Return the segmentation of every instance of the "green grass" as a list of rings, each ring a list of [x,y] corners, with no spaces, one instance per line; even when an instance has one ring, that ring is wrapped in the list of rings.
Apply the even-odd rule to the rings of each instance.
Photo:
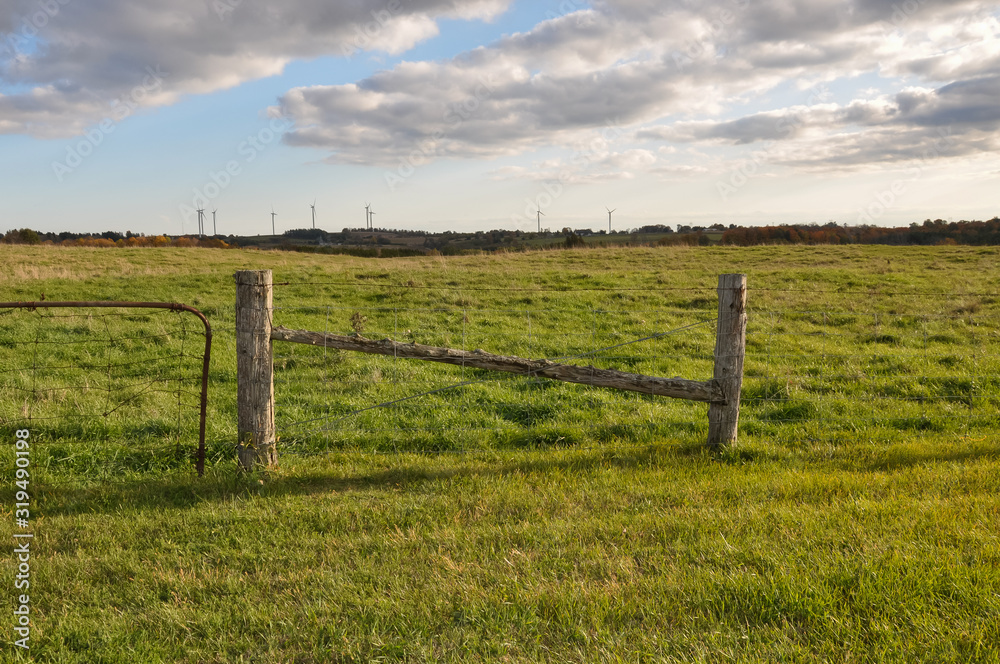
[[[124,299],[181,301],[205,310],[214,326],[208,473],[198,480],[190,468],[197,427],[195,403],[184,395],[178,426],[177,381],[134,397],[126,387],[140,380],[198,374],[201,324],[172,313],[58,320],[28,312],[0,314],[0,417],[8,431],[1,473],[13,479],[13,431],[32,413],[32,658],[45,662],[669,661],[1000,662],[1000,447],[997,440],[1000,251],[980,248],[809,247],[604,249],[470,257],[375,260],[268,252],[200,250],[62,250],[0,246],[8,274],[0,300]],[[281,468],[243,477],[234,469],[235,409],[232,272],[272,267],[277,282],[275,323],[345,333],[360,326],[364,335],[538,357],[574,356],[714,317],[717,274],[748,273],[750,316],[740,444],[717,455],[705,451],[706,406],[449,367],[285,345],[275,347]],[[707,325],[573,361],[657,375],[710,378],[713,330]],[[24,403],[28,381],[94,386]],[[483,382],[359,413],[360,408],[469,380]],[[14,493],[7,484],[0,536],[11,541]],[[66,369],[77,337],[93,368]],[[13,597],[14,560],[5,556],[1,566]],[[14,639],[9,618],[2,628],[6,645]],[[106,418],[107,403],[129,402]],[[19,659],[5,644],[0,661]]]

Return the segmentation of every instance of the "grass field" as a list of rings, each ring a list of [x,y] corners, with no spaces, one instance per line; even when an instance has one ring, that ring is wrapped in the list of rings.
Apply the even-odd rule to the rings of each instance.
[[[57,319],[35,312],[0,313],[0,418],[5,424],[1,536],[14,541],[14,430],[31,425],[32,452],[31,659],[42,662],[676,661],[1000,662],[1000,444],[995,434],[1000,393],[1000,252],[994,248],[811,247],[599,249],[482,256],[374,259],[267,252],[184,249],[95,250],[0,246],[6,273],[0,300],[158,300],[188,303],[206,312],[214,327],[206,478],[195,478],[190,460],[197,433],[193,378],[200,372],[200,323],[171,312]],[[711,376],[717,275],[730,271],[748,274],[750,316],[740,444],[717,455],[704,450],[707,406],[428,364],[276,344],[276,382],[282,466],[268,473],[241,475],[235,471],[234,270],[274,269],[276,324],[567,361],[703,380]],[[13,621],[7,612],[0,661],[27,660],[13,648]],[[16,560],[0,556],[13,608]],[[444,390],[379,409],[370,406],[434,390]],[[621,346],[638,338],[675,330],[659,339]]]

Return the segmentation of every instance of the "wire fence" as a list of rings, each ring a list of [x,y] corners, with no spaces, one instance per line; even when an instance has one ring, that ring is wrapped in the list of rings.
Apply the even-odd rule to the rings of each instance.
[[[183,312],[164,309],[103,308],[99,309],[49,309],[11,308],[0,311],[0,427],[30,430],[37,457],[33,465],[52,473],[104,483],[128,473],[193,473],[199,435],[205,331],[201,322]]]
[[[751,282],[740,428],[742,443],[814,450],[863,444],[879,447],[918,441],[965,444],[992,440],[1000,404],[1000,297],[987,292],[937,293],[820,288],[754,289]],[[311,455],[337,451],[368,453],[464,453],[532,448],[614,449],[665,443],[702,448],[707,431],[706,404],[453,366],[274,342],[279,454]],[[199,369],[204,338],[199,322],[176,312],[157,310],[56,311],[0,311],[0,425],[32,429],[35,441],[45,441],[47,465],[71,475],[109,483],[125,472],[191,473],[192,438],[197,430]],[[713,374],[717,298],[714,284],[680,288],[576,288],[559,284],[509,289],[461,284],[438,288],[362,280],[276,284],[274,323],[295,328],[466,349],[658,376],[708,380]],[[235,356],[235,312],[224,305],[210,311],[219,358]],[[236,386],[231,366],[215,373],[216,393],[233,402]],[[231,407],[223,406],[212,425],[221,440],[233,429]]]
[[[864,443],[884,446],[923,438],[949,442],[985,439],[995,427],[1000,396],[1000,316],[993,293],[928,293],[842,289],[754,289],[751,285],[740,433],[741,441],[792,448]],[[707,429],[704,404],[474,370],[280,343],[275,346],[277,417],[280,453],[313,454],[336,450],[380,452],[460,452],[530,447],[579,447],[677,442],[702,443]],[[363,282],[277,283],[274,324],[339,334],[351,334],[594,366],[650,375],[706,380],[713,376],[715,287],[630,289],[553,287],[503,289],[456,286],[438,307],[392,303],[410,286]],[[377,306],[305,305],[319,287],[361,288]],[[475,306],[488,298],[493,306]]]
[[[957,305],[950,313],[884,312],[867,313],[806,310],[759,311],[752,315],[748,327],[748,349],[743,400],[747,415],[742,429],[746,434],[793,444],[812,442],[852,443],[861,439],[882,444],[911,441],[916,437],[968,438],[987,435],[995,425],[1000,393],[1000,319],[992,312],[976,314]]]

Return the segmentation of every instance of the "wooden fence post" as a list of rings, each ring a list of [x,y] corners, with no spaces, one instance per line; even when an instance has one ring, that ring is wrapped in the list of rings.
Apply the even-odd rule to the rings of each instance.
[[[711,448],[718,448],[737,442],[740,399],[742,384],[747,320],[746,307],[746,274],[725,274],[719,276],[718,296],[719,296],[714,378],[719,383],[726,401],[722,404],[711,403],[709,407],[709,434],[708,443]]]
[[[238,457],[241,468],[248,471],[253,469],[255,463],[268,467],[277,464],[275,423],[274,418],[275,409],[273,379],[273,363],[271,333],[272,329],[272,272],[268,270],[236,271],[236,331],[238,422]]]

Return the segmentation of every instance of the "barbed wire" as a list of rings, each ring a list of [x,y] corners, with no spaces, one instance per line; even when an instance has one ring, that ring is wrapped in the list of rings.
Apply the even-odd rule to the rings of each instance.
[[[1000,291],[923,291],[915,290],[909,291],[885,290],[875,287],[868,289],[856,289],[838,290],[773,288],[747,287],[747,293],[762,292],[827,295],[831,294],[842,295],[871,295],[893,297],[913,297],[930,296],[953,297],[995,297],[1000,295]]]
[[[421,290],[432,290],[480,292],[596,292],[690,292],[715,291],[718,286],[674,287],[558,287],[482,287],[449,285],[435,286],[412,284],[365,283],[366,278],[361,277],[358,282],[274,282],[273,287],[312,286],[343,286],[381,288],[391,288]]]
[[[428,285],[404,283],[384,283],[376,282],[380,277],[356,275],[357,281],[292,281],[274,282],[273,287],[314,286],[343,286],[369,288],[392,288],[399,289],[483,292],[510,292],[514,293],[531,292],[699,292],[707,291],[714,292],[718,289],[716,284],[687,287],[653,286],[635,287],[605,287],[601,286],[585,287],[570,286],[550,287],[535,286],[527,287],[486,287],[448,284],[440,285]],[[890,297],[930,296],[949,297],[1000,297],[1000,291],[994,291],[884,290],[877,286],[873,286],[867,289],[858,289],[772,288],[747,286],[747,293],[783,293],[829,295],[872,295]]]

